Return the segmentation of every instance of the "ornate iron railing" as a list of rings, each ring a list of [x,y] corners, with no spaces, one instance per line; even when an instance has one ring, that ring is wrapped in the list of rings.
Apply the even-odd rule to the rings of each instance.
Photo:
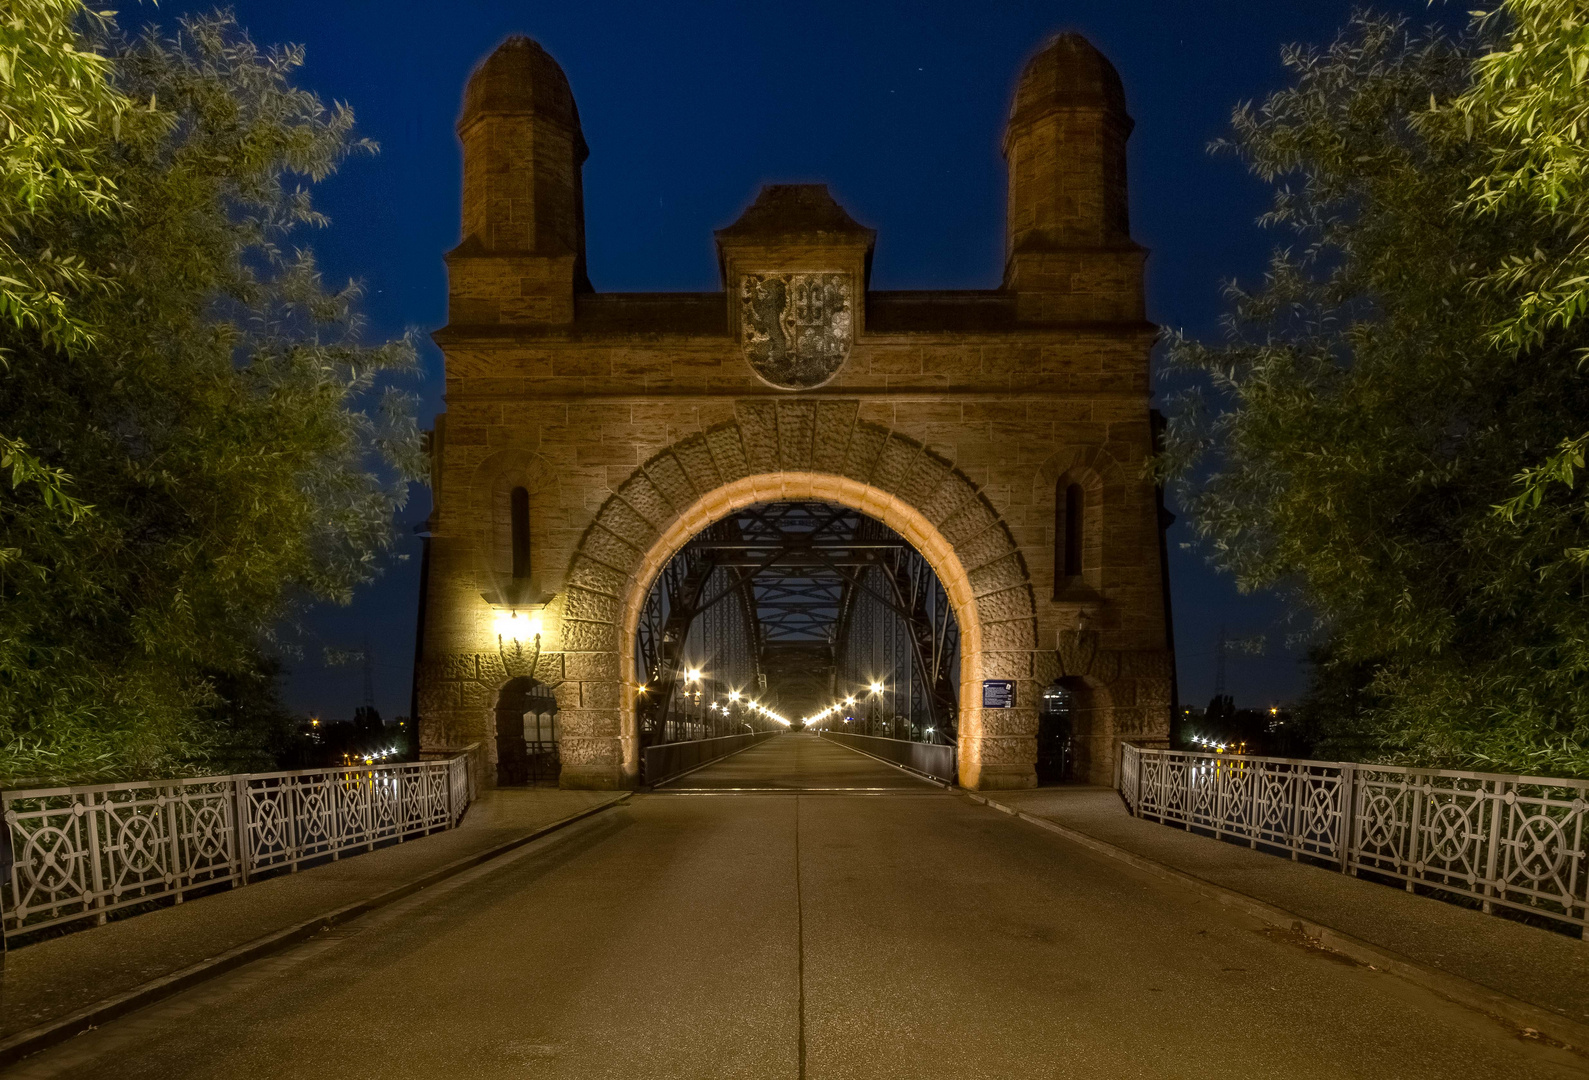
[[[181,903],[185,893],[215,885],[246,885],[252,876],[363,850],[457,825],[474,794],[469,753],[439,761],[4,792],[0,800],[12,862],[0,891],[4,933],[7,938],[86,918],[102,923],[115,911],[167,897]]]
[[[1476,899],[1488,914],[1498,906],[1529,912],[1583,928],[1589,925],[1589,864],[1585,819],[1589,804],[1589,781],[1332,762],[1188,753],[1128,746],[1122,748],[1119,791],[1135,815],[1333,862],[1345,873],[1365,871],[1404,882],[1409,891],[1420,885]]]

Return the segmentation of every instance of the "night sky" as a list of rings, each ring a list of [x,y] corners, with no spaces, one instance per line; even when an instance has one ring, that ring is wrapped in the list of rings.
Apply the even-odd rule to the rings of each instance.
[[[1014,83],[1026,58],[1053,32],[1074,28],[1089,37],[1119,68],[1136,125],[1130,144],[1132,233],[1148,249],[1148,317],[1204,336],[1216,333],[1221,279],[1256,277],[1277,237],[1254,228],[1268,192],[1234,160],[1205,153],[1236,105],[1283,85],[1280,49],[1287,42],[1328,43],[1355,5],[1347,0],[968,2],[631,3],[573,0],[560,3],[253,0],[234,9],[258,44],[294,42],[308,47],[300,84],[354,107],[362,133],[381,144],[379,157],[356,159],[317,191],[332,227],[308,238],[330,279],[361,278],[367,285],[371,337],[437,329],[446,320],[443,252],[458,242],[460,154],[453,127],[471,68],[510,33],[528,33],[557,58],[571,82],[591,152],[584,174],[590,278],[599,291],[717,289],[712,230],[733,221],[763,182],[823,181],[857,220],[878,230],[872,285],[877,289],[993,288],[1001,279],[1004,175],[999,145]],[[429,513],[428,492],[417,486],[402,517],[403,555],[349,607],[314,610],[285,687],[291,707],[341,719],[363,701],[360,666],[325,668],[320,654],[372,645],[377,706],[386,717],[408,712],[420,546],[411,529]],[[1216,635],[1269,637],[1264,655],[1230,655],[1227,687],[1241,705],[1289,701],[1303,688],[1306,673],[1286,647],[1287,609],[1273,598],[1242,597],[1192,549],[1183,523],[1171,531],[1171,576],[1182,700],[1200,705],[1212,695]],[[166,1],[122,7],[124,25],[151,18],[172,26],[179,15],[214,6]],[[441,409],[441,356],[424,340],[423,422]],[[1378,4],[1423,20],[1461,14],[1414,0]]]

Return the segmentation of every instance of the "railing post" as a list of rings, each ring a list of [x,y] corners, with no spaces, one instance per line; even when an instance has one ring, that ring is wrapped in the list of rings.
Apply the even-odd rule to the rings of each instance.
[[[17,872],[14,843],[7,815],[10,809],[10,799],[0,792],[0,965],[7,947],[5,934],[9,923],[5,901],[7,887],[10,892],[12,907],[16,904],[20,889]],[[20,917],[17,922],[20,927]]]
[[[169,784],[155,790],[165,792],[165,818],[167,834],[170,869],[175,886],[175,903],[180,904],[184,901],[184,891],[183,886],[184,870],[181,857],[182,847],[177,806],[179,800],[176,793],[182,789],[179,784]]]
[[[286,848],[291,864],[290,873],[299,873],[299,862],[302,854],[301,833],[297,795],[297,777],[282,777],[277,790],[280,796],[285,825],[284,831],[289,842]]]
[[[1407,877],[1405,888],[1408,893],[1415,892],[1414,881],[1419,853],[1421,849],[1420,835],[1424,798],[1424,788],[1420,777],[1413,776],[1412,803],[1408,836],[1408,844],[1404,857],[1404,864]]]
[[[250,834],[250,800],[246,775],[239,774],[232,777],[234,812],[234,821],[236,832],[236,849],[237,868],[234,882],[244,885],[249,883],[252,858]]]
[[[1356,768],[1354,764],[1343,764],[1337,791],[1339,800],[1337,845],[1340,857],[1340,873],[1350,873],[1352,850],[1355,844],[1356,804],[1357,799]]]
[[[103,859],[98,818],[93,793],[86,793],[83,798],[87,808],[85,815],[89,831],[89,857],[91,861],[90,883],[94,892],[89,905],[98,909],[96,920],[97,925],[104,925],[108,920],[104,909],[105,901],[105,888],[103,874]]]
[[[1485,870],[1485,898],[1482,902],[1482,910],[1487,914],[1493,914],[1494,904],[1490,898],[1499,893],[1498,866],[1503,800],[1505,781],[1495,780],[1493,784],[1493,797],[1487,799],[1489,810],[1486,820],[1488,836]]]

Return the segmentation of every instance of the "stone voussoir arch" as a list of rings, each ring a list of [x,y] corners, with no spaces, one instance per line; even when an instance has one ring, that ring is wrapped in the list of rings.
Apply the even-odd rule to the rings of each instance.
[[[645,592],[670,557],[701,528],[752,502],[794,498],[823,499],[851,506],[884,521],[918,548],[939,575],[961,622],[961,777],[967,787],[1027,786],[1036,713],[1032,707],[982,712],[979,680],[1006,677],[1028,684],[1018,690],[1018,701],[1033,702],[1036,606],[1027,568],[1008,527],[971,479],[919,441],[861,418],[858,400],[737,402],[733,419],[680,439],[642,463],[605,501],[571,556],[558,614],[566,680],[579,683],[578,698],[567,685],[561,692],[564,767],[581,780],[616,773],[632,784],[639,771],[634,721],[633,638]]]
[[[1125,484],[1131,479],[1117,459],[1104,448],[1096,446],[1073,446],[1055,453],[1044,460],[1038,471],[1035,481],[1039,488],[1052,494],[1060,477],[1067,475],[1079,477],[1096,477],[1100,485],[1112,487]]]

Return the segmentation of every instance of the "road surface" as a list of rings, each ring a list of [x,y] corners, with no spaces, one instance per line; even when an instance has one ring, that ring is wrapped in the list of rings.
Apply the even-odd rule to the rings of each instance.
[[[1351,963],[1209,901],[809,734],[785,734],[265,961],[258,962],[22,1062],[14,1077],[217,1078],[812,1078],[1335,1078],[1489,1080],[1585,1075],[1583,1062],[1382,973]]]

